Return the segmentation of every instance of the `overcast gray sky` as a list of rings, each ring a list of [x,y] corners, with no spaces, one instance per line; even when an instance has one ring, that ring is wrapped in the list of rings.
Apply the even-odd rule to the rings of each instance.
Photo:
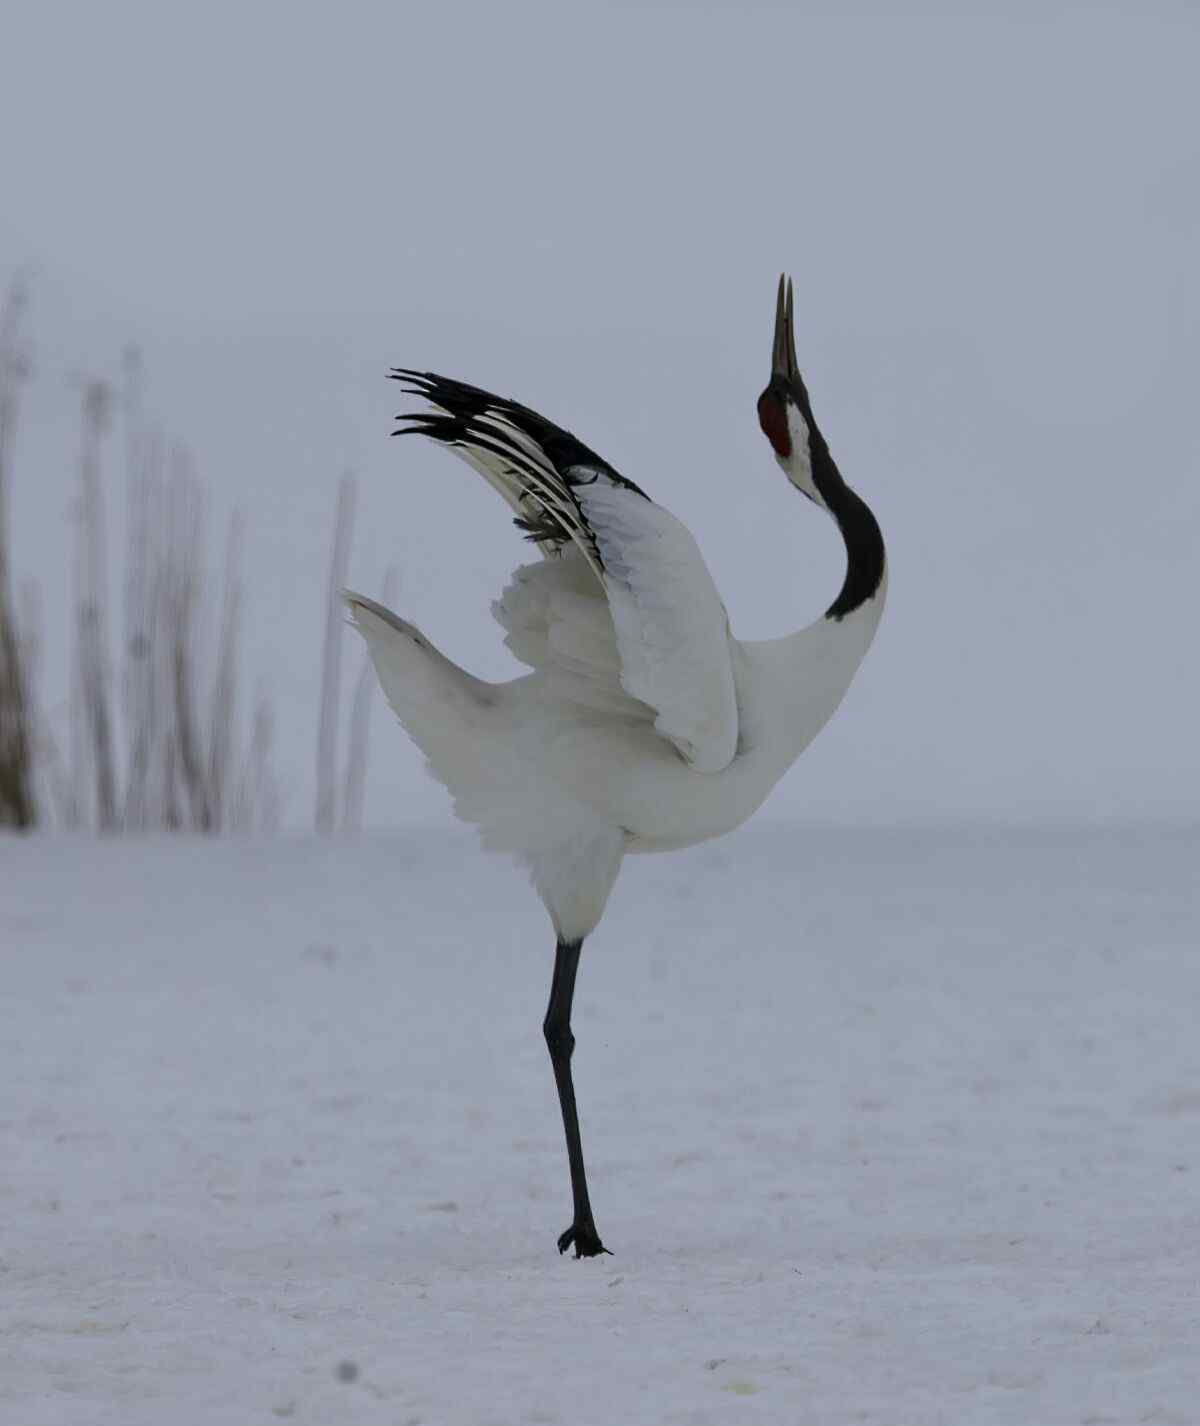
[[[845,476],[877,510],[890,549],[890,605],[875,646],[841,712],[774,796],[773,812],[874,821],[946,815],[1194,815],[1200,806],[1197,640],[1200,115],[1195,5],[692,6],[4,3],[0,117],[0,278],[32,261],[38,377],[29,390],[14,490],[17,572],[41,580],[47,605],[47,689],[61,699],[75,373],[112,371],[126,341],[144,347],[153,412],[192,446],[221,510],[239,503],[248,518],[251,663],[275,695],[292,815],[309,817],[325,557],[337,475],[350,466],[362,479],[351,583],[375,591],[389,562],[401,567],[399,606],[455,658],[487,678],[515,672],[486,609],[524,549],[498,499],[443,451],[387,439],[398,395],[382,375],[394,363],[429,367],[517,396],[569,427],[684,520],[699,540],[741,636],[771,636],[811,620],[838,590],[842,553],[835,529],[785,485],[756,426],[753,403],[767,375],[776,274],[795,275],[799,351],[816,411]],[[380,704],[375,711],[370,821],[446,815],[446,802]]]

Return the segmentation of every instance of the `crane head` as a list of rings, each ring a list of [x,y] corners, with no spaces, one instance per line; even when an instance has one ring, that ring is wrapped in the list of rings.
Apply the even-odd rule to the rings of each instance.
[[[759,422],[773,449],[777,460],[793,485],[817,504],[827,504],[814,480],[813,459],[819,442],[818,464],[833,466],[828,451],[813,419],[807,390],[800,374],[796,357],[793,321],[793,292],[791,280],[781,275],[778,288],[770,381],[757,401]]]

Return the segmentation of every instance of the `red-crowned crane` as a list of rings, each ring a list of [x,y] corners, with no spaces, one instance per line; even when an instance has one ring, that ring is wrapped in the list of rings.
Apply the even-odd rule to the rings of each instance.
[[[738,640],[696,542],[682,523],[573,436],[523,405],[430,373],[399,368],[391,374],[434,409],[402,418],[401,432],[419,432],[453,449],[505,499],[544,558],[517,569],[493,609],[510,651],[533,671],[508,683],[484,683],[454,664],[410,624],[363,595],[345,595],[391,705],[465,820],[479,826],[485,846],[514,854],[527,869],[557,932],[555,960],[544,1026],[564,1122],[575,1211],[557,1246],[584,1258],[604,1252],[589,1200],[571,1070],[571,1010],[581,946],[599,921],[625,854],[677,849],[725,834],[748,819],[836,710],[873,639],[884,606],[887,578],[884,544],[875,516],[843,479],[817,426],[794,352],[792,284],[779,279],[770,381],[758,401],[758,419],[789,482],[835,519],[846,545],[847,569],[840,592],[822,617],[791,635],[764,641]]]

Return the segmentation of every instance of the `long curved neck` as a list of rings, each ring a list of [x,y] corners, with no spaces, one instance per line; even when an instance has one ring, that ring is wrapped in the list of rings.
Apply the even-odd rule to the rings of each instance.
[[[744,643],[741,647],[752,672],[739,692],[745,742],[770,748],[769,764],[779,776],[813,739],[837,709],[873,641],[882,615],[887,589],[887,567],[883,539],[876,519],[864,501],[843,482],[835,467],[822,472],[819,456],[812,471],[812,491],[838,524],[847,550],[847,569],[840,593],[823,616],[791,634],[769,640]]]
[[[803,381],[797,374],[791,394],[796,404],[788,412],[790,450],[783,463],[792,484],[828,511],[839,527],[847,552],[847,570],[841,591],[824,616],[838,622],[881,592],[887,563],[881,530],[870,508],[844,481],[814,416]]]
[[[867,505],[841,478],[834,467],[835,480],[820,482],[821,494],[843,537],[847,554],[847,569],[841,590],[824,617],[839,621],[877,595],[881,595],[886,565],[886,555],[882,533],[873,513]]]

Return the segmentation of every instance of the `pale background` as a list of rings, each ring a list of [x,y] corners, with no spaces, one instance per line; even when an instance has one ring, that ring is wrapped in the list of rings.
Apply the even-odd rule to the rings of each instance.
[[[778,475],[752,409],[768,369],[774,281],[784,267],[796,276],[799,358],[843,473],[877,509],[892,555],[891,601],[877,644],[837,719],[769,804],[775,814],[822,819],[1193,817],[1200,802],[1194,576],[1197,536],[1198,11],[1187,5],[806,6],[64,5],[41,1],[2,7],[0,278],[33,263],[37,379],[27,396],[13,491],[17,576],[37,576],[46,597],[48,698],[62,705],[77,373],[115,372],[125,342],[145,349],[152,409],[193,447],[222,514],[237,502],[249,521],[251,674],[276,697],[289,821],[310,819],[318,660],[330,518],[338,474],[351,467],[362,481],[350,582],[376,592],[389,562],[401,567],[399,606],[460,662],[489,678],[514,672],[486,609],[523,547],[494,496],[441,450],[387,440],[398,393],[382,378],[395,362],[433,368],[519,397],[569,427],[689,523],[743,636],[768,636],[809,621],[829,603],[842,577],[838,536]],[[449,817],[444,795],[376,705],[368,821]]]
[[[570,1209],[559,1110],[541,1032],[552,932],[524,878],[445,823],[448,801],[377,703],[368,821],[400,831],[343,840],[11,837],[0,844],[0,1419],[28,1426],[236,1426],[352,1420],[363,1425],[984,1426],[1195,1421],[1200,1092],[1196,611],[1200,8],[1159,4],[705,7],[177,4],[0,4],[0,278],[32,263],[37,376],[28,391],[13,491],[17,574],[40,579],[46,600],[46,697],[62,719],[80,374],[116,371],[126,342],[145,349],[152,410],[194,448],[219,520],[237,503],[248,521],[250,678],[275,696],[289,827],[310,827],[326,559],[338,476],[357,470],[362,500],[350,580],[369,592],[400,567],[399,607],[464,664],[490,678],[513,671],[486,608],[524,548],[496,497],[442,450],[390,440],[393,363],[428,366],[517,395],[570,427],[685,520],[700,540],[740,634],[778,634],[821,613],[842,579],[837,532],[781,478],[753,415],[768,366],[776,275],[795,274],[800,362],[841,468],[878,511],[892,554],[890,608],[842,711],[748,829],[672,857],[630,858],[580,975],[575,1066],[597,1223],[615,1256],[575,1263],[554,1250]]]

